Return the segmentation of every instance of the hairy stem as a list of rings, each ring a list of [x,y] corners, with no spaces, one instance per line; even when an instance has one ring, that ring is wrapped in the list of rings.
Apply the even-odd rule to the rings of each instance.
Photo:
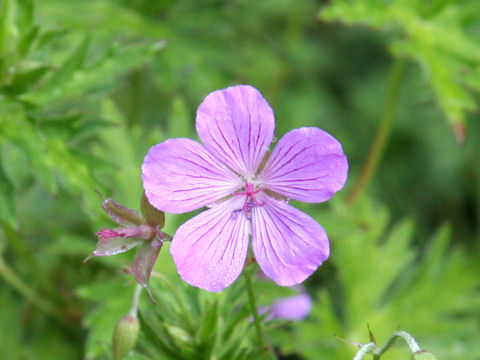
[[[251,276],[250,272],[247,268],[244,272],[245,282],[250,307],[253,318],[258,340],[259,345],[264,352],[264,359],[266,356],[268,352],[271,358],[276,359],[273,350],[266,343],[262,325],[258,311],[256,299]]]
[[[132,306],[128,314],[136,318],[137,316],[138,309],[140,296],[143,289],[143,286],[137,283],[134,291],[132,303]]]
[[[402,338],[406,342],[409,347],[412,354],[414,354],[421,351],[421,349],[415,340],[411,335],[404,331],[399,330],[401,331],[396,331],[385,343],[384,345],[377,350],[376,350],[374,354],[379,356],[386,352],[393,344],[397,338]]]
[[[350,193],[347,199],[347,204],[351,206],[353,205],[361,193],[365,190],[378,167],[391,131],[392,123],[396,107],[398,100],[400,87],[405,68],[406,62],[406,58],[395,58],[394,62],[392,65],[388,90],[388,96],[383,111],[380,124],[376,135],[360,173],[356,180]]]
[[[380,360],[381,356],[394,344],[397,338],[402,338],[406,342],[409,347],[413,355],[422,351],[422,350],[419,346],[415,340],[411,335],[404,331],[399,330],[392,334],[387,340],[383,346],[379,347],[373,342],[366,344],[362,345],[360,349],[355,356],[353,360],[362,360],[365,354],[369,354],[373,355],[373,360]]]
[[[364,355],[368,353],[370,353],[378,347],[373,343],[369,343],[364,345],[363,345],[359,351],[358,351],[353,360],[359,360],[363,359]]]

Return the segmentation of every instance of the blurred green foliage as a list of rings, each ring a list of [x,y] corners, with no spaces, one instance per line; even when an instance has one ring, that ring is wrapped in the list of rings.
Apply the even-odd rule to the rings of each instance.
[[[360,23],[384,30],[388,33],[390,48],[394,55],[411,57],[421,64],[429,81],[433,88],[438,101],[447,118],[454,125],[465,122],[465,111],[472,111],[477,108],[474,96],[471,92],[480,90],[480,63],[479,22],[480,4],[477,0],[455,1],[435,0],[431,1],[417,0],[400,0],[396,1],[374,0],[335,0],[320,14],[324,20],[340,20],[350,24]]]
[[[422,347],[441,357],[453,359],[476,359],[480,349],[474,333],[478,331],[478,309],[479,304],[477,272],[478,268],[463,250],[450,248],[451,229],[447,226],[442,227],[432,236],[427,247],[420,252],[412,246],[413,222],[409,220],[390,225],[388,212],[383,206],[366,201],[358,204],[352,209],[335,200],[334,206],[321,216],[332,241],[331,275],[329,291],[322,287],[315,292],[320,306],[316,306],[310,319],[292,324],[297,340],[288,342],[289,334],[282,331],[283,341],[279,341],[285,352],[299,352],[307,359],[318,359],[319,350],[328,359],[351,359],[358,349],[350,345],[338,346],[339,341],[332,333],[347,341],[370,343],[367,327],[369,325],[380,346],[398,327],[408,330]],[[401,359],[409,357],[409,350],[403,342],[397,340],[397,345],[381,359]]]
[[[299,323],[268,322],[268,338],[279,354],[292,358],[352,359],[356,349],[336,339],[333,334],[350,341],[368,342],[367,322],[381,344],[399,325],[440,358],[477,360],[479,323],[478,263],[480,123],[469,120],[467,144],[459,148],[443,117],[454,123],[475,118],[480,74],[480,13],[477,0],[448,1],[362,0],[324,2],[319,1],[271,0],[261,1],[121,0],[2,0],[0,18],[0,256],[0,354],[6,359],[110,359],[114,324],[129,311],[133,289],[122,271],[131,259],[131,254],[92,260],[85,266],[80,263],[95,247],[95,231],[109,224],[94,190],[138,210],[142,188],[139,168],[149,147],[169,137],[195,137],[194,122],[196,108],[209,91],[244,82],[259,88],[275,110],[278,137],[294,127],[320,126],[342,142],[350,164],[349,188],[359,170],[377,126],[386,96],[391,55],[411,58],[404,76],[394,126],[386,154],[367,195],[352,209],[344,207],[341,196],[331,205],[302,206],[331,234],[332,257],[306,285],[315,302],[311,318]],[[152,287],[157,306],[142,298],[140,342],[129,359],[170,358],[193,358],[202,351],[202,358],[255,358],[257,349],[241,280],[221,294],[206,294],[181,283],[165,245],[160,254]],[[256,285],[262,306],[293,291],[259,280]],[[168,216],[165,231],[171,234],[190,215]],[[384,357],[388,360],[409,356],[401,343]],[[342,26],[330,20],[339,20],[355,27]]]

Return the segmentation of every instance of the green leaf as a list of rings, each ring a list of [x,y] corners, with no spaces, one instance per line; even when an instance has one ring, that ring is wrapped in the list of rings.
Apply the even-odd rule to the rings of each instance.
[[[217,301],[213,301],[212,303],[206,303],[204,311],[202,315],[201,326],[198,334],[199,342],[203,345],[197,350],[199,355],[204,358],[211,358],[211,354],[213,350],[217,336],[218,327],[219,319],[219,310]]]
[[[39,31],[39,27],[37,26],[33,26],[27,31],[25,33],[19,41],[18,50],[20,56],[23,57],[28,54],[29,51],[33,48],[34,44],[38,37]]]
[[[98,280],[78,288],[76,292],[80,299],[97,302],[97,306],[91,309],[85,317],[84,322],[89,331],[86,341],[86,352],[85,357],[88,359],[95,359],[102,355],[111,354],[111,341],[115,326],[118,320],[123,316],[128,313],[131,301],[131,288],[126,288],[124,283],[125,278],[118,277],[107,280]]]
[[[0,352],[5,360],[15,360],[21,358],[25,355],[25,349],[22,345],[24,342],[22,338],[22,325],[20,321],[22,314],[21,304],[19,303],[18,298],[11,292],[9,288],[4,286],[0,291],[0,306],[4,309],[9,309],[9,311],[2,315],[2,320],[0,324],[1,341],[0,342]]]
[[[379,0],[335,0],[320,13],[323,19],[329,21],[339,20],[349,24],[366,24],[388,33],[391,52],[397,56],[407,56],[415,60],[422,66],[436,96],[439,105],[448,120],[453,126],[458,128],[458,123],[464,123],[466,113],[476,110],[478,105],[474,95],[480,81],[480,44],[471,24],[480,21],[480,3],[475,0],[467,0],[459,2],[446,1],[416,2],[397,0],[388,2]]]
[[[21,30],[22,31],[26,31],[26,30],[31,28],[34,22],[34,0],[17,0],[18,6],[19,4],[18,19],[18,25]]]
[[[4,0],[1,5],[0,20],[0,53],[9,55],[9,53],[11,54],[18,38],[18,32],[19,30],[16,21],[17,1],[13,0]]]
[[[23,188],[31,178],[31,174],[27,158],[23,150],[16,145],[11,143],[5,143],[0,147],[1,153],[1,164],[3,168],[4,175],[17,191]]]
[[[61,88],[65,87],[65,83],[70,83],[75,77],[75,73],[81,70],[86,60],[90,42],[89,36],[85,36],[80,43],[64,61],[60,66],[58,70],[54,72],[48,80],[44,83],[42,87],[33,99],[28,99],[33,102],[36,98],[38,101],[45,102],[46,99],[42,98],[41,95],[46,94],[43,96],[58,97],[64,95]]]
[[[292,332],[276,334],[277,342],[285,353],[297,351],[307,359],[317,359],[320,352],[328,359],[353,358],[356,348],[343,343],[331,335],[335,334],[348,341],[369,343],[367,324],[371,327],[379,344],[383,343],[399,326],[417,339],[422,346],[436,354],[452,354],[457,350],[456,358],[474,360],[466,345],[473,342],[471,332],[475,322],[473,312],[480,300],[476,291],[478,280],[475,276],[476,270],[474,265],[462,250],[453,248],[450,242],[450,231],[447,226],[441,227],[432,237],[424,253],[419,257],[414,256],[412,245],[413,223],[408,220],[391,225],[388,213],[383,206],[371,203],[368,199],[364,199],[352,209],[334,201],[332,211],[323,214],[322,221],[331,240],[332,248],[330,261],[334,266],[334,276],[340,285],[319,292],[310,318],[304,321],[291,324],[295,337],[292,342]],[[410,357],[407,347],[395,346],[385,355],[394,358]],[[290,342],[280,340],[290,337]]]
[[[20,70],[15,73],[11,82],[6,88],[6,92],[11,96],[15,96],[21,94],[34,87],[35,87],[42,78],[51,68],[46,65],[36,65],[38,64]]]
[[[157,42],[149,42],[137,44],[131,44],[122,46],[116,45],[112,45],[100,55],[90,60],[88,51],[90,42],[89,38],[85,37],[79,45],[63,63],[57,71],[38,89],[34,93],[24,96],[24,100],[39,104],[44,104],[51,103],[55,101],[75,98],[89,92],[108,89],[116,77],[148,61],[163,48],[163,45],[159,47]]]
[[[17,223],[16,216],[16,209],[14,196],[13,187],[10,183],[5,177],[2,170],[0,173],[0,219],[5,222],[11,227],[15,228]]]

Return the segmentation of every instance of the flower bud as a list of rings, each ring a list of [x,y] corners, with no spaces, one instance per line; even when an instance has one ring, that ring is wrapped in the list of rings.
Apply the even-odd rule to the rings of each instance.
[[[112,341],[113,343],[113,360],[119,360],[125,357],[134,347],[136,343],[138,337],[139,331],[139,321],[137,317],[128,314],[119,320],[115,328]]]
[[[423,350],[418,352],[417,352],[412,355],[411,360],[437,360],[437,357],[436,357],[428,351]]]

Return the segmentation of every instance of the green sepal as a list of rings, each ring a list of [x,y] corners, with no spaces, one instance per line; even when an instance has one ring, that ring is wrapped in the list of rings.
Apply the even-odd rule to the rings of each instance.
[[[151,205],[146,196],[143,192],[141,200],[141,211],[148,225],[158,226],[159,228],[163,228],[165,221],[165,214]]]

